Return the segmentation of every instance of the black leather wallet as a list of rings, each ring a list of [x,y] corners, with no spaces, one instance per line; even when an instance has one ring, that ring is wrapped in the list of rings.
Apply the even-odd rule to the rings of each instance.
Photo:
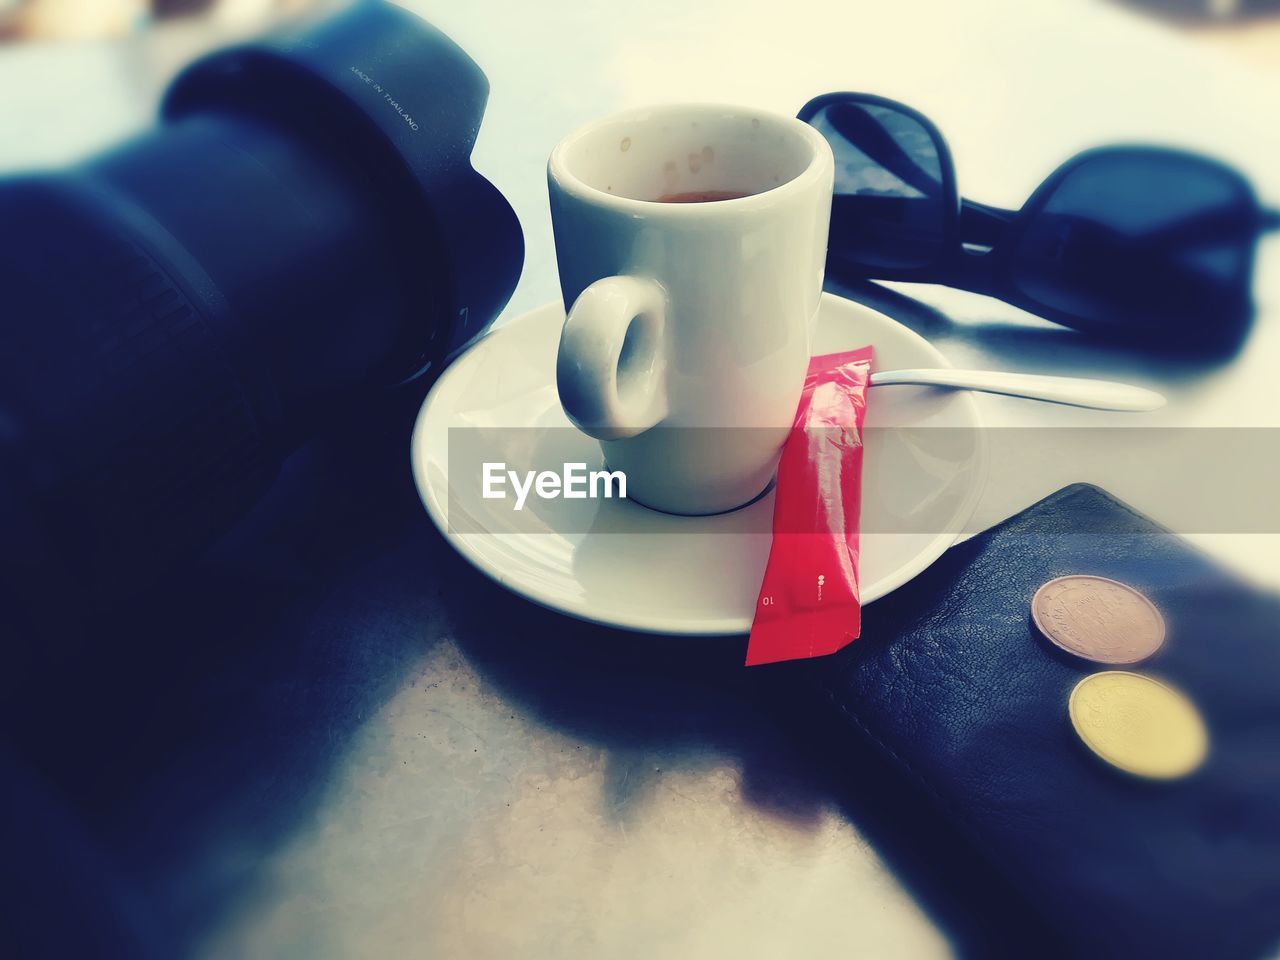
[[[1007,879],[1057,942],[1055,952],[1075,956],[1228,958],[1274,955],[1280,939],[1280,600],[1246,586],[1192,546],[1094,486],[1067,487],[1000,525],[951,549],[921,577],[865,609],[862,637],[841,653],[810,665],[804,683],[816,683],[856,737],[871,743],[946,816],[995,872]],[[1095,574],[1129,583],[1153,601],[1167,620],[1168,640],[1150,660],[1130,669],[1164,679],[1189,695],[1203,713],[1212,742],[1206,763],[1188,778],[1169,782],[1142,781],[1105,765],[1077,740],[1067,712],[1068,695],[1081,677],[1109,667],[1070,657],[1039,635],[1030,617],[1030,599],[1042,582],[1066,574]]]

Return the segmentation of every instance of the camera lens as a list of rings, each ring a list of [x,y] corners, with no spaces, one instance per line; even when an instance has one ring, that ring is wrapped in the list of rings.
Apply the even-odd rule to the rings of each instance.
[[[484,76],[456,45],[413,15],[382,0],[365,0],[339,15],[261,42],[215,54],[179,75],[165,98],[160,126],[73,170],[0,181],[0,533],[5,543],[4,580],[15,594],[75,577],[79,596],[125,589],[222,532],[264,492],[284,458],[338,411],[350,411],[389,387],[428,376],[483,329],[511,295],[524,254],[519,225],[501,193],[472,169],[469,158],[488,94]]]

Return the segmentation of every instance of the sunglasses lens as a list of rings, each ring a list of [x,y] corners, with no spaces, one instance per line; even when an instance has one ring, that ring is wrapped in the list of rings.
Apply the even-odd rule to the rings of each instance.
[[[1257,204],[1247,183],[1233,171],[1205,159],[1171,152],[1144,150],[1118,150],[1096,153],[1069,170],[1028,225],[1013,256],[1011,279],[1024,295],[1047,308],[1117,332],[1159,329],[1167,334],[1222,331],[1246,321],[1249,312],[1248,289],[1257,225]]]
[[[943,252],[948,208],[957,206],[944,173],[944,157],[935,132],[911,115],[892,106],[849,99],[830,102],[806,119],[830,141],[835,158],[835,180],[829,248],[830,259],[856,275],[879,276],[885,269],[900,270],[924,267],[938,262]]]

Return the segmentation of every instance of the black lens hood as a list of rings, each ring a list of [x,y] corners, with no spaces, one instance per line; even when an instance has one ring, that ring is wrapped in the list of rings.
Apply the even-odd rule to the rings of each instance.
[[[340,14],[251,43],[222,50],[194,63],[176,78],[163,101],[161,118],[171,123],[199,113],[219,112],[263,120],[327,151],[343,150],[394,182],[389,185],[415,239],[414,249],[403,251],[412,271],[423,278],[421,342],[408,345],[401,379],[440,369],[445,358],[478,335],[505,305],[519,277],[523,259],[523,237],[516,215],[500,192],[472,167],[470,157],[488,97],[488,81],[477,65],[449,38],[410,12],[383,0],[360,0]]]

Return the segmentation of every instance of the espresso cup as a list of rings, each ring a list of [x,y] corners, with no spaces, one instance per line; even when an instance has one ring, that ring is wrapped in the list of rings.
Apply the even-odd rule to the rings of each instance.
[[[678,105],[635,110],[585,126],[562,141],[550,156],[548,174],[555,244],[566,315],[557,362],[557,385],[564,410],[577,428],[600,440],[608,467],[626,474],[628,497],[654,509],[681,514],[709,514],[731,509],[755,499],[770,483],[801,392],[821,295],[833,183],[832,151],[820,133],[799,120],[746,108],[712,105]]]

